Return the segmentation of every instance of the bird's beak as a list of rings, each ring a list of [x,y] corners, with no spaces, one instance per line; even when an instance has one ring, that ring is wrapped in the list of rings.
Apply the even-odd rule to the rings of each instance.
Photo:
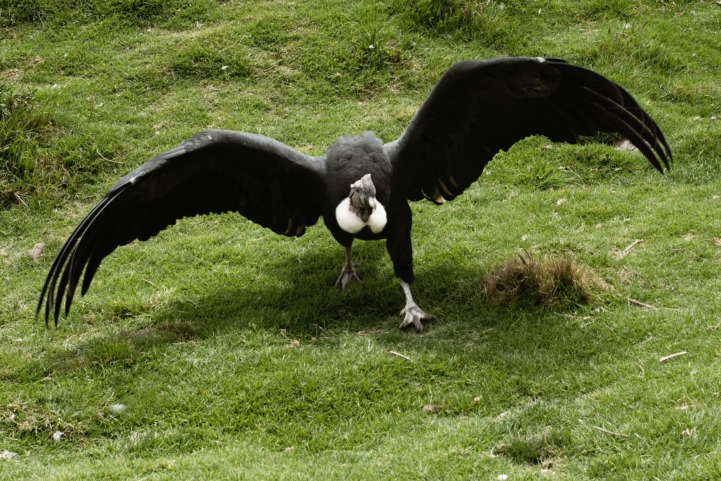
[[[373,197],[366,197],[365,209],[362,212],[361,219],[362,217],[363,222],[367,222],[369,217],[372,215],[375,210],[377,205],[377,200]]]
[[[359,207],[360,215],[361,213],[361,218],[363,222],[367,222],[369,218],[373,211],[371,204],[374,200],[372,197],[368,197],[365,193],[362,193],[361,198],[361,202]]]
[[[376,192],[371,180],[370,174],[366,174],[364,177],[351,185],[350,200],[352,205],[360,216],[363,222],[366,222],[377,206],[377,201],[374,196]]]
[[[359,215],[363,222],[366,222],[374,210],[377,205],[377,202],[375,198],[370,196],[362,190],[353,190],[350,195],[351,203]]]

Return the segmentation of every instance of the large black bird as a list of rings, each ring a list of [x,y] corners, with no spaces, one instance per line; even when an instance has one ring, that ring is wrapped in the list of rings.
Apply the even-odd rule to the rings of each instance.
[[[661,173],[670,166],[671,151],[659,127],[624,89],[597,73],[553,58],[500,58],[486,61],[465,61],[454,64],[441,78],[399,139],[385,144],[370,131],[358,136],[340,137],[321,157],[310,157],[266,136],[215,129],[199,133],[175,148],[152,159],[118,181],[73,231],[54,261],[42,289],[36,313],[45,305],[45,324],[53,310],[56,326],[64,294],[66,316],[83,270],[82,295],[86,292],[102,260],[117,248],[139,238],[143,242],[185,216],[236,211],[252,221],[284,236],[300,236],[322,216],[333,237],[346,249],[345,264],[335,285],[344,289],[350,281],[358,280],[350,252],[353,240],[384,240],[406,298],[401,328],[412,326],[422,331],[422,320],[434,318],[420,309],[411,296],[410,285],[414,281],[411,239],[412,216],[408,201],[427,199],[438,205],[454,199],[479,178],[486,164],[501,150],[509,149],[515,142],[538,133],[554,141],[576,143],[581,135],[589,136],[601,132],[616,132],[629,139]]]

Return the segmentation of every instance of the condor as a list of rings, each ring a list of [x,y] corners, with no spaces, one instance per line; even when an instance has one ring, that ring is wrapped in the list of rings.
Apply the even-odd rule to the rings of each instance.
[[[465,61],[454,64],[441,78],[399,139],[385,144],[370,132],[354,137],[341,137],[319,157],[308,157],[275,140],[256,134],[218,130],[202,131],[175,148],[152,159],[121,179],[78,225],[58,253],[43,286],[36,314],[44,307],[46,325],[53,314],[56,326],[64,298],[66,316],[84,270],[81,292],[84,296],[102,260],[118,247],[137,239],[145,241],[183,217],[234,211],[282,236],[300,236],[321,217],[335,239],[346,249],[345,263],[336,283],[342,289],[358,278],[350,255],[353,240],[384,240],[406,300],[401,327],[423,328],[422,321],[434,318],[416,305],[409,289],[414,279],[411,237],[412,215],[408,202],[426,199],[438,205],[452,200],[475,182],[494,155],[526,137],[541,134],[556,142],[576,143],[581,135],[590,136],[599,132],[618,133],[628,139],[662,174],[672,158],[669,146],[656,123],[623,88],[597,73],[553,58],[500,58],[486,61]]]

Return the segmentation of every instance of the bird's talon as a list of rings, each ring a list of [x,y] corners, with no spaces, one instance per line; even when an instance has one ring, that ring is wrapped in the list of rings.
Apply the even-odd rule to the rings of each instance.
[[[360,282],[360,280],[356,273],[355,268],[359,265],[355,263],[351,265],[345,265],[342,270],[336,282],[334,287],[338,287],[340,284],[341,291],[344,291],[348,284],[353,281]]]
[[[422,332],[423,328],[422,320],[432,320],[437,318],[433,315],[426,313],[415,304],[410,304],[403,309],[400,314],[404,319],[400,326],[400,329],[404,329],[410,327],[412,324],[418,332]]]

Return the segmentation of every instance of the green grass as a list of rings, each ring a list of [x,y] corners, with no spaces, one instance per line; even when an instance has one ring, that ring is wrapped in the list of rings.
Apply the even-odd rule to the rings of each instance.
[[[495,479],[503,473],[514,479],[713,479],[721,476],[720,301],[721,170],[721,11],[714,1],[609,0],[312,2],[149,0],[0,0],[0,447],[19,455],[0,462],[0,479]],[[386,141],[398,137],[441,73],[457,60],[502,55],[555,56],[592,68],[625,86],[661,125],[676,156],[671,174],[662,177],[638,154],[614,150],[611,138],[586,139],[582,145],[550,145],[545,138],[529,138],[496,157],[478,183],[452,204],[414,203],[415,299],[438,318],[421,334],[397,331],[403,298],[382,243],[357,243],[354,252],[362,281],[341,294],[333,287],[344,253],[321,225],[299,239],[284,239],[233,214],[185,220],[151,240],[119,249],[104,262],[87,297],[76,300],[71,316],[49,331],[32,315],[45,274],[66,236],[120,175],[204,128],[226,128],[266,134],[316,156],[339,135],[372,130]],[[484,280],[496,265],[515,259],[524,249],[538,256],[564,257],[589,268],[611,286],[590,303],[549,309],[522,302],[499,305],[484,297]],[[46,244],[37,262],[26,252],[37,243]],[[688,353],[661,364],[658,359],[681,350]],[[628,297],[659,308],[647,309],[628,303]]]

